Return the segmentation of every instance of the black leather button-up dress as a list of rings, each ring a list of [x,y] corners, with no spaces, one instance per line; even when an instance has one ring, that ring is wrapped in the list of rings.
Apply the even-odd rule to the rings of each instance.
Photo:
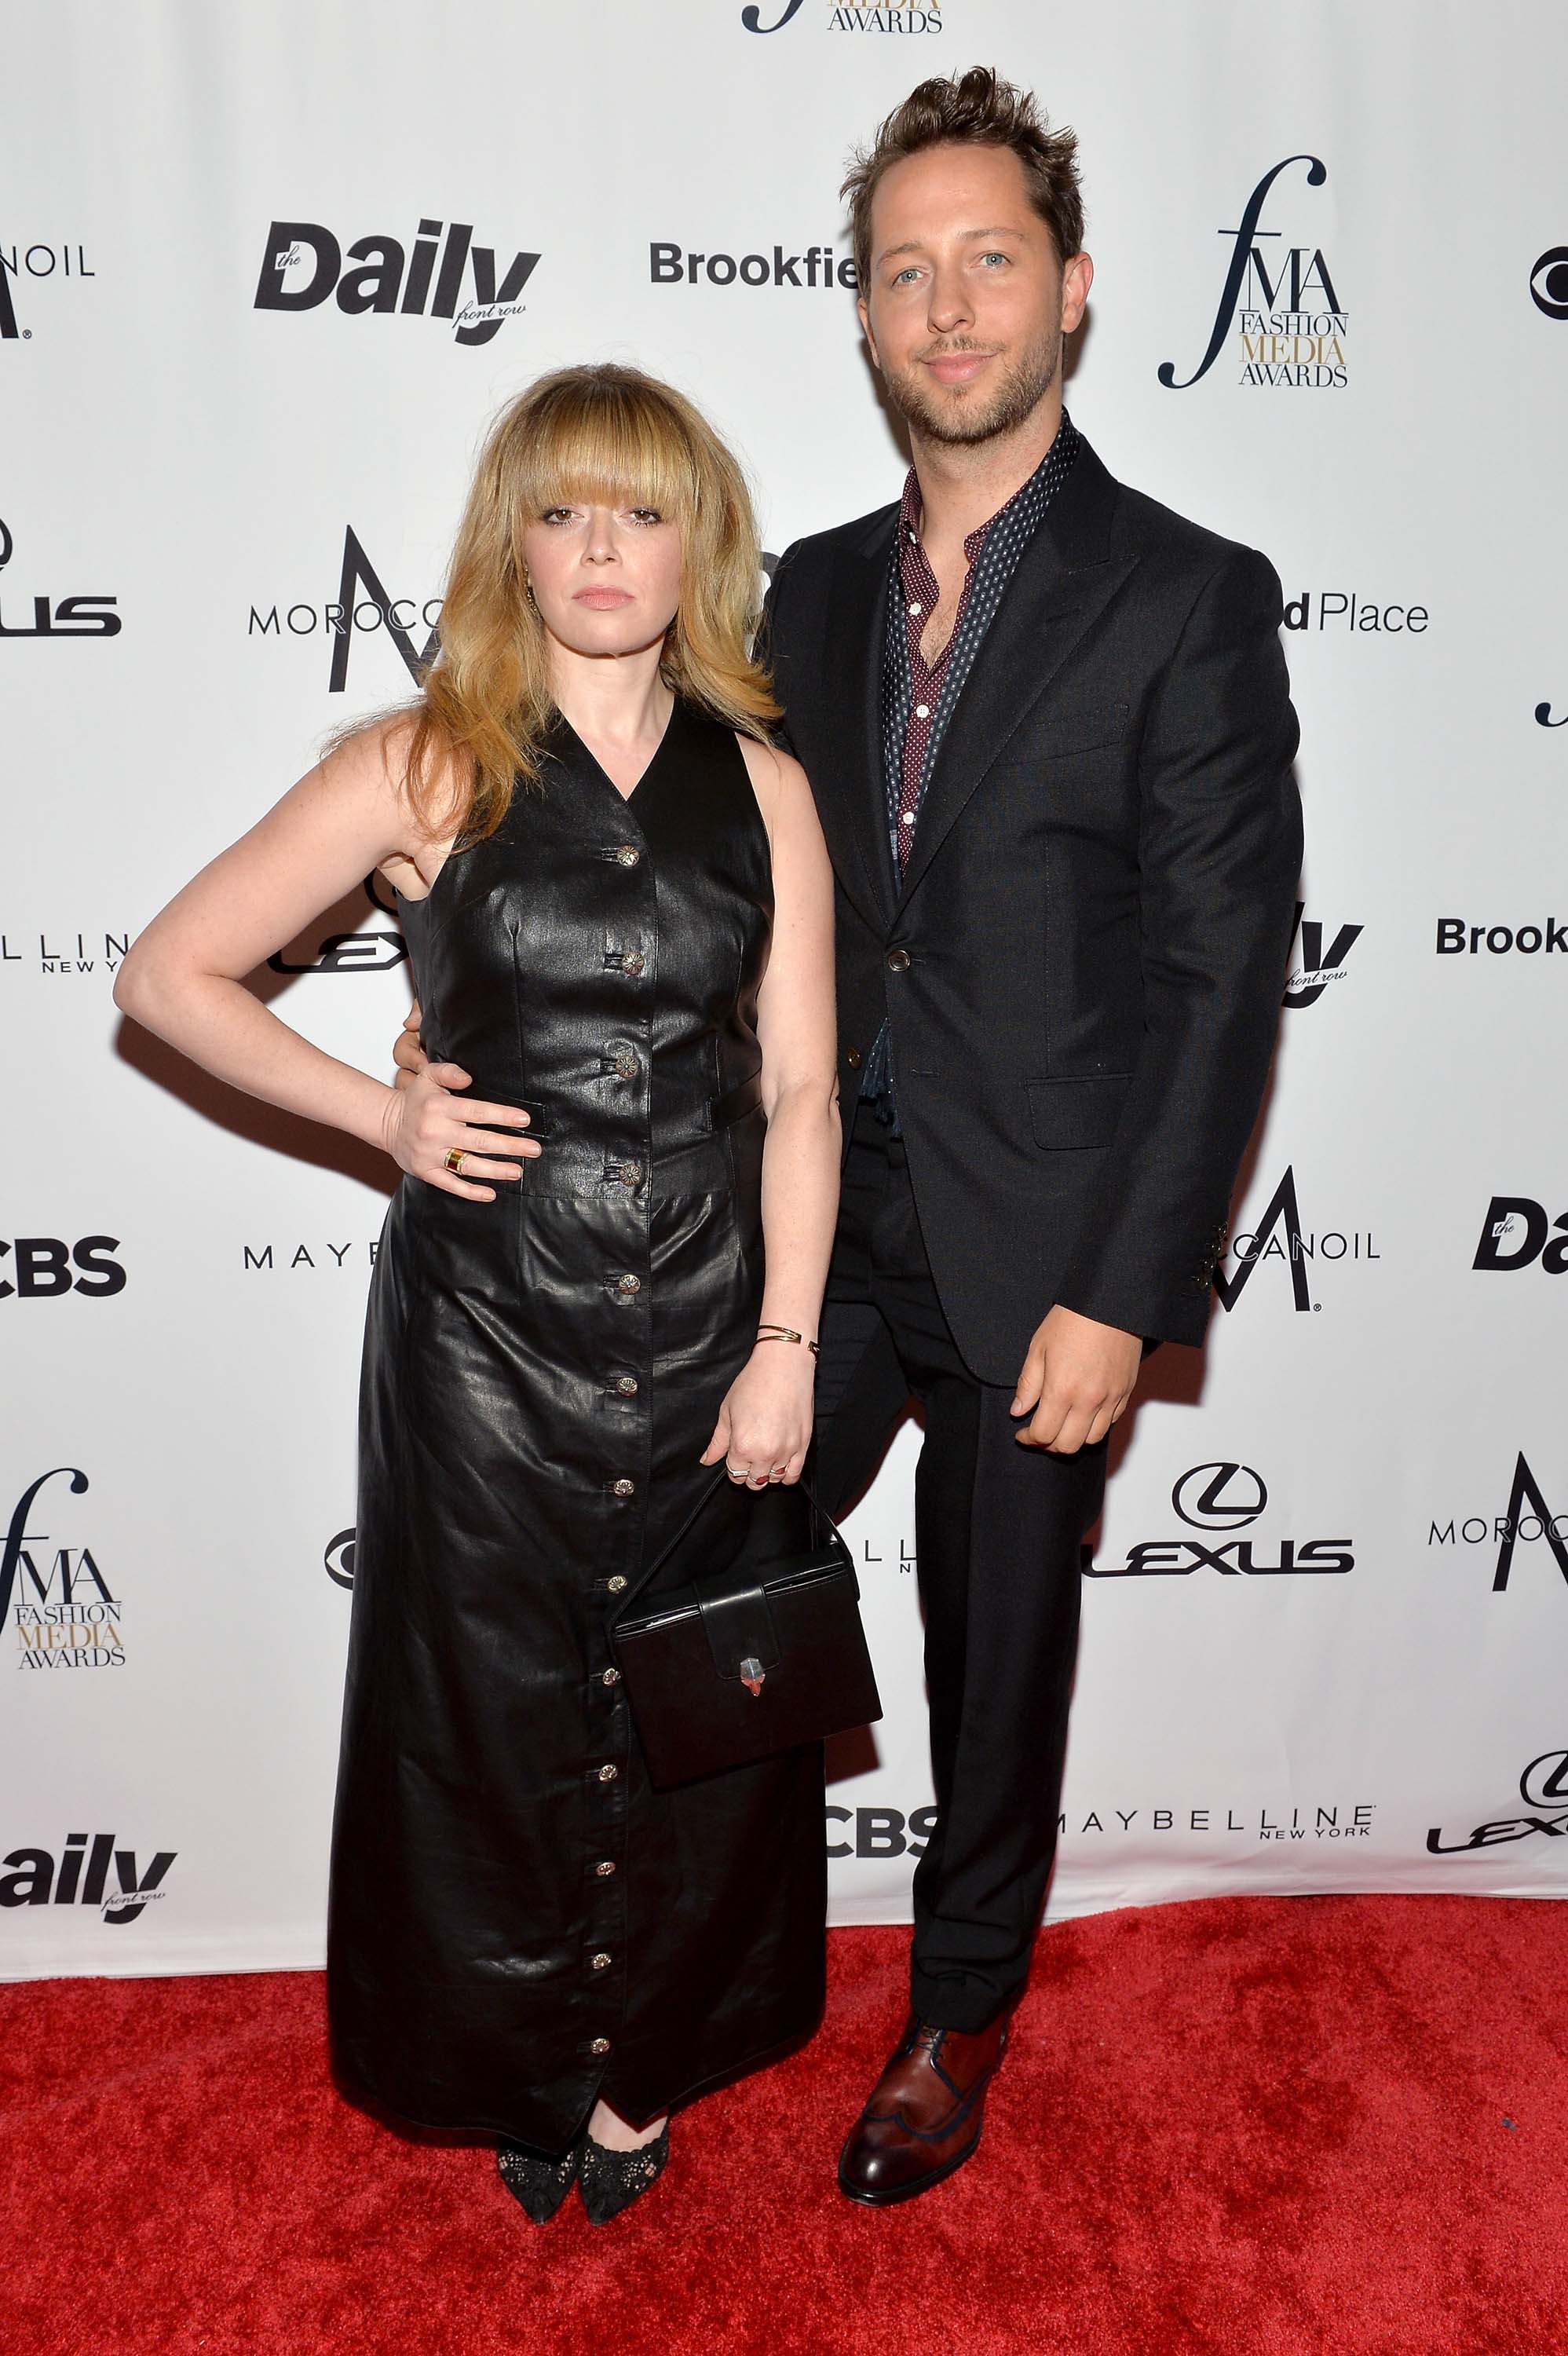
[[[371,1287],[363,1374],[358,1536],[329,1906],[328,1998],[335,2064],[346,2090],[420,2125],[563,2150],[600,2094],[635,2124],[790,2047],[816,2026],[822,2001],[825,1882],[820,1745],[662,1793],[650,1788],[607,1633],[626,1590],[714,1477],[699,1462],[724,1393],[752,1349],[763,1281],[759,1186],[763,1134],[754,1014],[773,910],[768,839],[734,734],[677,701],[659,752],[627,801],[563,722],[551,734],[541,793],[519,787],[496,835],[447,859],[429,896],[402,908],[429,1053],[472,1074],[471,1098],[523,1106],[545,1151],[485,1204],[404,1177],[389,1211]],[[754,1495],[725,1486],[656,1584],[802,1541],[798,1490]]]

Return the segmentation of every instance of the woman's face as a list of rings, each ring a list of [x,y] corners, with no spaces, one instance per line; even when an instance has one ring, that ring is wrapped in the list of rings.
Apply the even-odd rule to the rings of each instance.
[[[548,629],[564,647],[585,657],[623,657],[661,643],[677,611],[682,552],[680,530],[656,509],[565,503],[550,509],[525,530],[524,560],[537,606]]]

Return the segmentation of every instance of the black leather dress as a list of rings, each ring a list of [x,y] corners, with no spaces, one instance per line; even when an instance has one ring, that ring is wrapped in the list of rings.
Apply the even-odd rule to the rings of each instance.
[[[335,2064],[347,2091],[417,2124],[563,2150],[599,2094],[635,2123],[785,2051],[816,2025],[823,1994],[825,1868],[820,1745],[660,1794],[649,1786],[607,1634],[623,1594],[714,1476],[699,1462],[724,1393],[752,1350],[762,1293],[760,1052],[753,1025],[773,910],[768,840],[734,734],[677,701],[660,750],[627,801],[563,722],[551,734],[541,793],[519,788],[496,835],[446,860],[430,896],[402,908],[429,1053],[472,1074],[471,1098],[524,1106],[545,1151],[485,1204],[404,1178],[389,1208],[372,1281],[362,1379],[359,1526],[328,1913],[328,1999]],[[657,1583],[800,1540],[798,1490],[755,1496],[725,1487]]]

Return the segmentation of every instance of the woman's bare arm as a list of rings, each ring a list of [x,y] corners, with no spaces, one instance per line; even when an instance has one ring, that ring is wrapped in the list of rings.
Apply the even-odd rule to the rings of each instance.
[[[807,780],[798,763],[780,752],[742,740],[742,748],[772,841],[775,909],[771,955],[759,996],[758,1032],[763,1052],[762,1094],[768,1124],[763,1163],[762,1200],[766,1273],[761,1322],[784,1325],[815,1340],[837,1215],[840,1142],[836,1079],[837,1052],[831,872]],[[766,1473],[782,1464],[788,1481],[797,1479],[810,1439],[814,1358],[803,1344],[761,1343],[726,1399],[703,1462],[729,1461]]]
[[[242,980],[373,869],[389,861],[429,854],[411,820],[386,740],[395,723],[365,731],[308,773],[251,830],[188,883],[134,942],[117,976],[113,998],[122,1010],[216,1076],[261,1100],[335,1127],[391,1153],[402,1166],[456,1194],[488,1199],[494,1189],[449,1176],[440,1162],[450,1142],[480,1153],[496,1141],[487,1133],[459,1135],[472,1122],[522,1128],[527,1117],[513,1108],[464,1103],[457,1108],[427,1084],[400,1092],[313,1045],[251,994]],[[482,1163],[485,1176],[517,1176],[514,1164]]]

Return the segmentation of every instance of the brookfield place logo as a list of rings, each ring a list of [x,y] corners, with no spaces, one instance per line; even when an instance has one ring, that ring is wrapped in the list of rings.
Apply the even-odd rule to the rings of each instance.
[[[1262,1475],[1249,1465],[1218,1460],[1190,1469],[1179,1477],[1170,1494],[1174,1515],[1193,1535],[1153,1539],[1132,1546],[1124,1565],[1083,1564],[1086,1575],[1097,1578],[1188,1576],[1204,1566],[1228,1577],[1265,1577],[1349,1572],[1355,1564],[1350,1539],[1277,1537],[1262,1543],[1253,1526],[1266,1513],[1270,1496]]]
[[[254,302],[258,310],[297,314],[322,306],[332,297],[345,315],[376,314],[427,316],[453,321],[456,344],[473,348],[489,343],[504,322],[527,308],[519,298],[541,256],[519,250],[498,279],[496,249],[473,243],[473,225],[421,218],[408,249],[399,238],[380,232],[359,238],[344,249],[332,230],[320,223],[273,220],[269,227]]]
[[[1285,158],[1260,179],[1244,205],[1240,226],[1216,232],[1232,242],[1225,277],[1206,349],[1193,374],[1179,382],[1175,361],[1161,362],[1157,376],[1165,389],[1189,390],[1209,373],[1232,337],[1237,382],[1244,386],[1319,390],[1343,388],[1348,381],[1345,351],[1348,320],[1322,248],[1315,244],[1286,242],[1287,231],[1260,227],[1264,209],[1276,181],[1297,166],[1306,166],[1306,186],[1319,188],[1327,179],[1327,166],[1317,156],[1303,154]]]
[[[1539,1835],[1553,1839],[1568,1835],[1568,1750],[1554,1750],[1533,1759],[1520,1775],[1519,1789],[1525,1811],[1476,1826],[1468,1834],[1446,1839],[1440,1826],[1427,1832],[1425,1847],[1434,1855],[1471,1853]]]

